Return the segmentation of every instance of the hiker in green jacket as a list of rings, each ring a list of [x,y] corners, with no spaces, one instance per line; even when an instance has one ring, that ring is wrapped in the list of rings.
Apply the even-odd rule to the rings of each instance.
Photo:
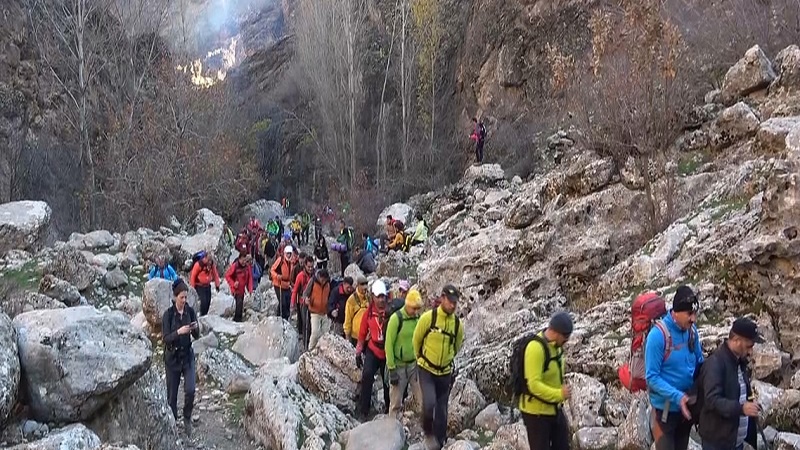
[[[422,308],[422,301],[420,293],[414,288],[406,296],[404,306],[396,311],[390,318],[387,325],[385,346],[387,367],[390,381],[390,400],[389,415],[399,418],[405,393],[409,385],[418,402],[421,398],[413,341],[414,332],[419,319],[419,314]]]

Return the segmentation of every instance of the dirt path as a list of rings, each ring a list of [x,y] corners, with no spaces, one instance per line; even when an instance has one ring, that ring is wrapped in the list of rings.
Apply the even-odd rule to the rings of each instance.
[[[196,391],[195,408],[193,414],[193,435],[190,442],[186,442],[182,420],[178,421],[179,436],[183,439],[185,448],[194,449],[223,450],[263,450],[263,446],[253,441],[246,433],[242,425],[241,421],[244,404],[244,395],[230,397],[214,388],[198,384]],[[178,408],[182,409],[183,397],[182,391],[179,395]]]

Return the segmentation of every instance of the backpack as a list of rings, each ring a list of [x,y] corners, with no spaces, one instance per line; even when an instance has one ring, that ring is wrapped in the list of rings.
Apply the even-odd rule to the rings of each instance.
[[[206,256],[207,252],[203,250],[201,250],[193,255],[192,258],[192,263],[193,265],[197,263],[203,259]]]
[[[458,316],[455,316],[455,322],[454,333],[448,333],[444,330],[441,329],[436,326],[438,306],[432,310],[432,315],[430,325],[428,329],[425,332],[422,339],[422,350],[420,355],[424,361],[434,369],[440,371],[447,369],[447,366],[439,366],[433,363],[426,357],[424,352],[426,340],[428,336],[434,329],[448,337],[454,349],[460,326],[460,320]],[[449,364],[452,365],[453,361]]]
[[[478,136],[480,141],[484,141],[486,136],[486,130],[485,126],[483,122],[478,123]]]
[[[632,337],[629,361],[618,369],[618,375],[623,386],[633,393],[646,389],[644,352],[647,336],[653,326],[659,326],[665,336],[666,341],[665,361],[671,351],[671,337],[667,329],[658,320],[666,314],[666,302],[657,292],[646,292],[635,298],[632,305],[631,314]]]
[[[261,266],[256,262],[254,261],[252,265],[252,275],[254,280],[259,280],[262,278],[263,274],[263,270]]]
[[[510,382],[515,402],[523,395],[529,396],[534,398],[545,404],[554,405],[554,403],[543,400],[529,391],[527,380],[524,375],[525,357],[525,353],[528,346],[534,340],[543,346],[545,356],[541,373],[545,373],[550,367],[551,362],[556,361],[559,372],[560,381],[563,383],[563,375],[561,366],[563,351],[559,351],[556,355],[552,355],[548,343],[541,333],[530,334],[516,341],[512,348],[512,353],[510,361]]]

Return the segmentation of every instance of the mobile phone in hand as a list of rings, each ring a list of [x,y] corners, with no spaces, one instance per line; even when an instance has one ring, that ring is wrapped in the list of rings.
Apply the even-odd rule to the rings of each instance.
[[[198,323],[196,322],[191,322],[190,324],[190,328],[194,329],[198,327]]]

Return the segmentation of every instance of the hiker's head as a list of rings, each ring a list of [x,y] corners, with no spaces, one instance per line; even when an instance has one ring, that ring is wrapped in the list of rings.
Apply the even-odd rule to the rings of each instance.
[[[247,258],[249,255],[245,252],[240,252],[238,255],[238,262],[243,265],[247,263]]]
[[[393,217],[391,215],[387,215],[386,218],[386,223],[388,224],[392,224],[393,220]]]
[[[694,292],[690,287],[683,285],[676,290],[673,300],[672,316],[677,325],[683,330],[689,330],[696,321],[699,308],[699,302]]]
[[[187,302],[189,290],[187,285],[181,278],[173,282],[173,287],[172,287],[174,298],[175,304],[177,308],[182,309]]]
[[[565,311],[554,313],[549,322],[548,329],[551,330],[555,345],[559,347],[563,346],[569,339],[573,330],[573,322],[571,316]]]
[[[473,123],[477,123],[478,121],[476,117],[472,117],[472,119],[471,119]]]
[[[347,294],[351,294],[354,290],[354,282],[352,277],[347,276],[343,280],[341,285],[342,287],[343,292]]]
[[[155,258],[157,266],[161,269],[163,269],[166,265],[166,259],[163,255],[159,255]]]
[[[290,260],[294,259],[294,250],[292,246],[291,245],[287,245],[284,249],[284,257]]]
[[[319,269],[316,274],[317,280],[324,284],[325,283],[326,283],[330,280],[330,276],[328,271],[325,269]]]
[[[363,296],[367,291],[368,285],[368,281],[366,277],[362,275],[360,275],[357,279],[357,286],[356,288],[359,294]]]
[[[408,280],[400,280],[398,284],[398,289],[401,297],[406,298],[410,288],[410,284]]]
[[[412,288],[408,293],[405,298],[405,303],[404,307],[406,312],[410,317],[414,317],[418,316],[423,306],[422,297],[418,290]]]
[[[372,285],[371,290],[375,304],[380,309],[384,308],[386,304],[387,290],[384,282],[380,280],[375,280]]]
[[[346,228],[346,224],[344,220],[345,219],[340,219],[339,223],[342,230],[344,230]]]
[[[416,220],[423,223],[424,219],[421,213],[417,213],[416,216]]]
[[[732,352],[740,358],[744,358],[748,356],[752,353],[753,348],[756,343],[764,343],[764,339],[758,331],[756,323],[747,318],[739,318],[734,321],[729,334],[728,345]]]
[[[317,239],[317,243],[319,247],[325,247],[326,243],[324,236],[320,235]]]
[[[307,273],[312,274],[314,273],[314,262],[312,258],[306,258],[304,261],[304,269]]]
[[[441,301],[440,305],[444,311],[449,315],[454,313],[456,309],[458,303],[461,297],[461,293],[455,286],[448,284],[443,288],[441,296]]]

